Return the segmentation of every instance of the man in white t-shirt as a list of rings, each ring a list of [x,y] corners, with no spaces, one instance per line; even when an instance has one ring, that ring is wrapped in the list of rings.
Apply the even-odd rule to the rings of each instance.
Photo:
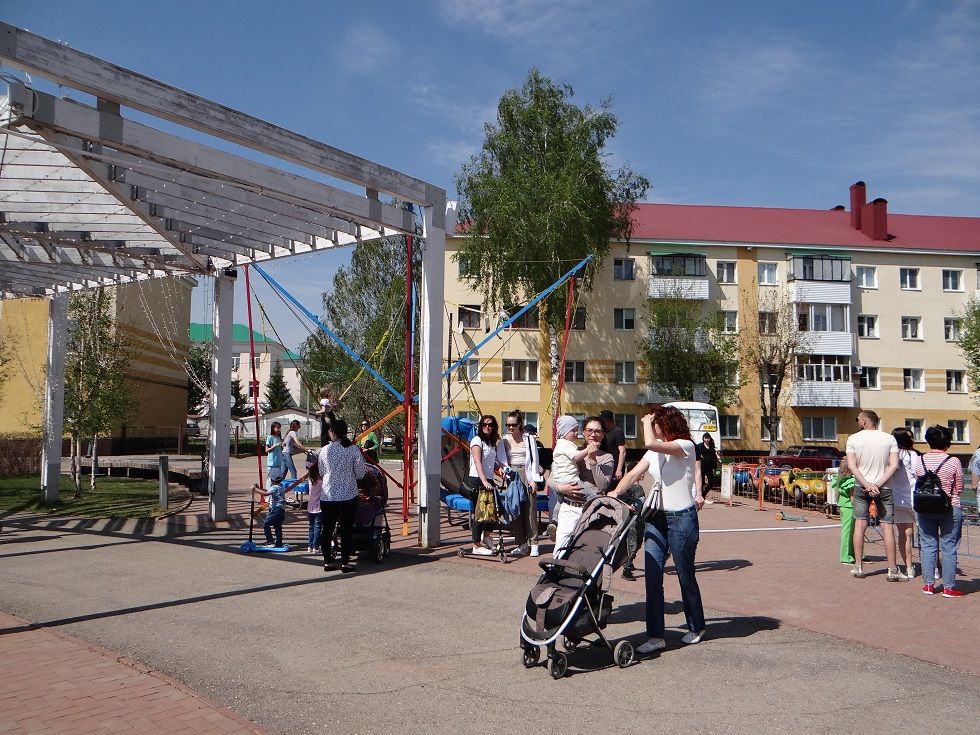
[[[894,503],[889,481],[899,465],[898,445],[893,435],[878,429],[879,417],[874,411],[862,410],[856,419],[860,430],[846,440],[846,450],[848,463],[856,482],[853,495],[854,516],[855,522],[853,541],[855,560],[851,573],[855,578],[862,578],[864,574],[862,563],[865,531],[868,524],[870,504],[874,502],[883,536],[888,567],[887,576],[888,581],[904,581],[908,577],[900,574],[896,566],[896,551],[894,531]]]

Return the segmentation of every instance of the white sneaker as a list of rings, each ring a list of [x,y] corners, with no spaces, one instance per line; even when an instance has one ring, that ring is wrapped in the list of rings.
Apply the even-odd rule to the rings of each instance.
[[[529,548],[527,544],[525,544],[512,549],[509,554],[516,557],[522,557],[527,555],[529,551]]]
[[[536,557],[540,556],[540,553],[538,544],[532,544],[530,547],[530,557]]]
[[[666,644],[664,638],[650,638],[650,639],[636,648],[636,652],[640,654],[649,654],[666,648]]]
[[[910,564],[907,568],[906,573],[908,580],[913,580],[916,576],[914,565]]]
[[[697,632],[689,632],[682,637],[682,643],[690,645],[699,643],[702,639],[705,631],[704,630]]]
[[[478,556],[493,556],[493,551],[487,547],[481,546],[473,546],[472,554]]]

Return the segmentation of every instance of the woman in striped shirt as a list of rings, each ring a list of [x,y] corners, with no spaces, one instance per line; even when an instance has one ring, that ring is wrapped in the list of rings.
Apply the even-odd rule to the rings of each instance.
[[[942,552],[943,597],[952,598],[962,597],[963,593],[955,588],[957,556],[963,518],[960,499],[963,488],[963,469],[959,460],[946,454],[951,442],[951,434],[947,426],[935,425],[926,430],[925,438],[930,448],[929,452],[915,459],[915,475],[920,478],[927,470],[937,473],[942,483],[943,490],[951,499],[951,508],[943,513],[917,513],[920,535],[920,555],[924,585],[921,592],[930,595],[935,594],[935,571],[938,549]]]
[[[352,530],[357,501],[357,481],[365,476],[365,465],[361,450],[349,440],[347,423],[339,418],[329,425],[330,443],[320,450],[318,464],[322,479],[321,500],[321,546],[324,563],[324,572],[336,569],[332,556],[332,540],[335,527],[339,526],[341,549],[341,571],[346,574],[356,570],[350,563],[352,547]]]

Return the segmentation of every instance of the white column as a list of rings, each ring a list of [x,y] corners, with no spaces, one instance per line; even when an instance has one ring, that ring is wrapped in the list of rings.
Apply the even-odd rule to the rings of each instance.
[[[64,420],[64,376],[68,318],[67,313],[69,293],[56,291],[49,304],[48,343],[45,379],[41,481],[45,504],[52,505],[59,500]]]
[[[419,388],[419,520],[422,548],[434,548],[440,544],[440,529],[439,496],[441,476],[441,450],[442,350],[443,330],[445,251],[445,199],[436,205],[424,209],[424,228],[425,246],[422,259],[422,307],[421,318]]]
[[[212,385],[210,407],[208,492],[209,496],[209,514],[212,521],[226,520],[229,482],[229,457],[232,357],[234,288],[237,274],[235,270],[229,269],[216,277],[214,287]]]

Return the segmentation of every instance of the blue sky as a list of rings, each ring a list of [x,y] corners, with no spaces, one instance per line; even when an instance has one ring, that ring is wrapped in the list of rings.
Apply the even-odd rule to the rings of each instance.
[[[980,216],[980,2],[827,1],[816,3],[604,0],[434,0],[415,2],[171,2],[166,3],[5,0],[0,19],[443,186],[452,194],[454,172],[482,143],[484,122],[491,120],[501,93],[520,84],[532,65],[557,81],[570,83],[581,104],[612,96],[621,129],[608,150],[614,166],[626,161],[652,181],[647,201],[823,209],[847,202],[848,185],[863,178],[871,196],[888,198],[891,212]],[[270,267],[311,308],[348,253],[314,255]],[[287,342],[300,340],[307,332],[283,313],[280,325]]]

